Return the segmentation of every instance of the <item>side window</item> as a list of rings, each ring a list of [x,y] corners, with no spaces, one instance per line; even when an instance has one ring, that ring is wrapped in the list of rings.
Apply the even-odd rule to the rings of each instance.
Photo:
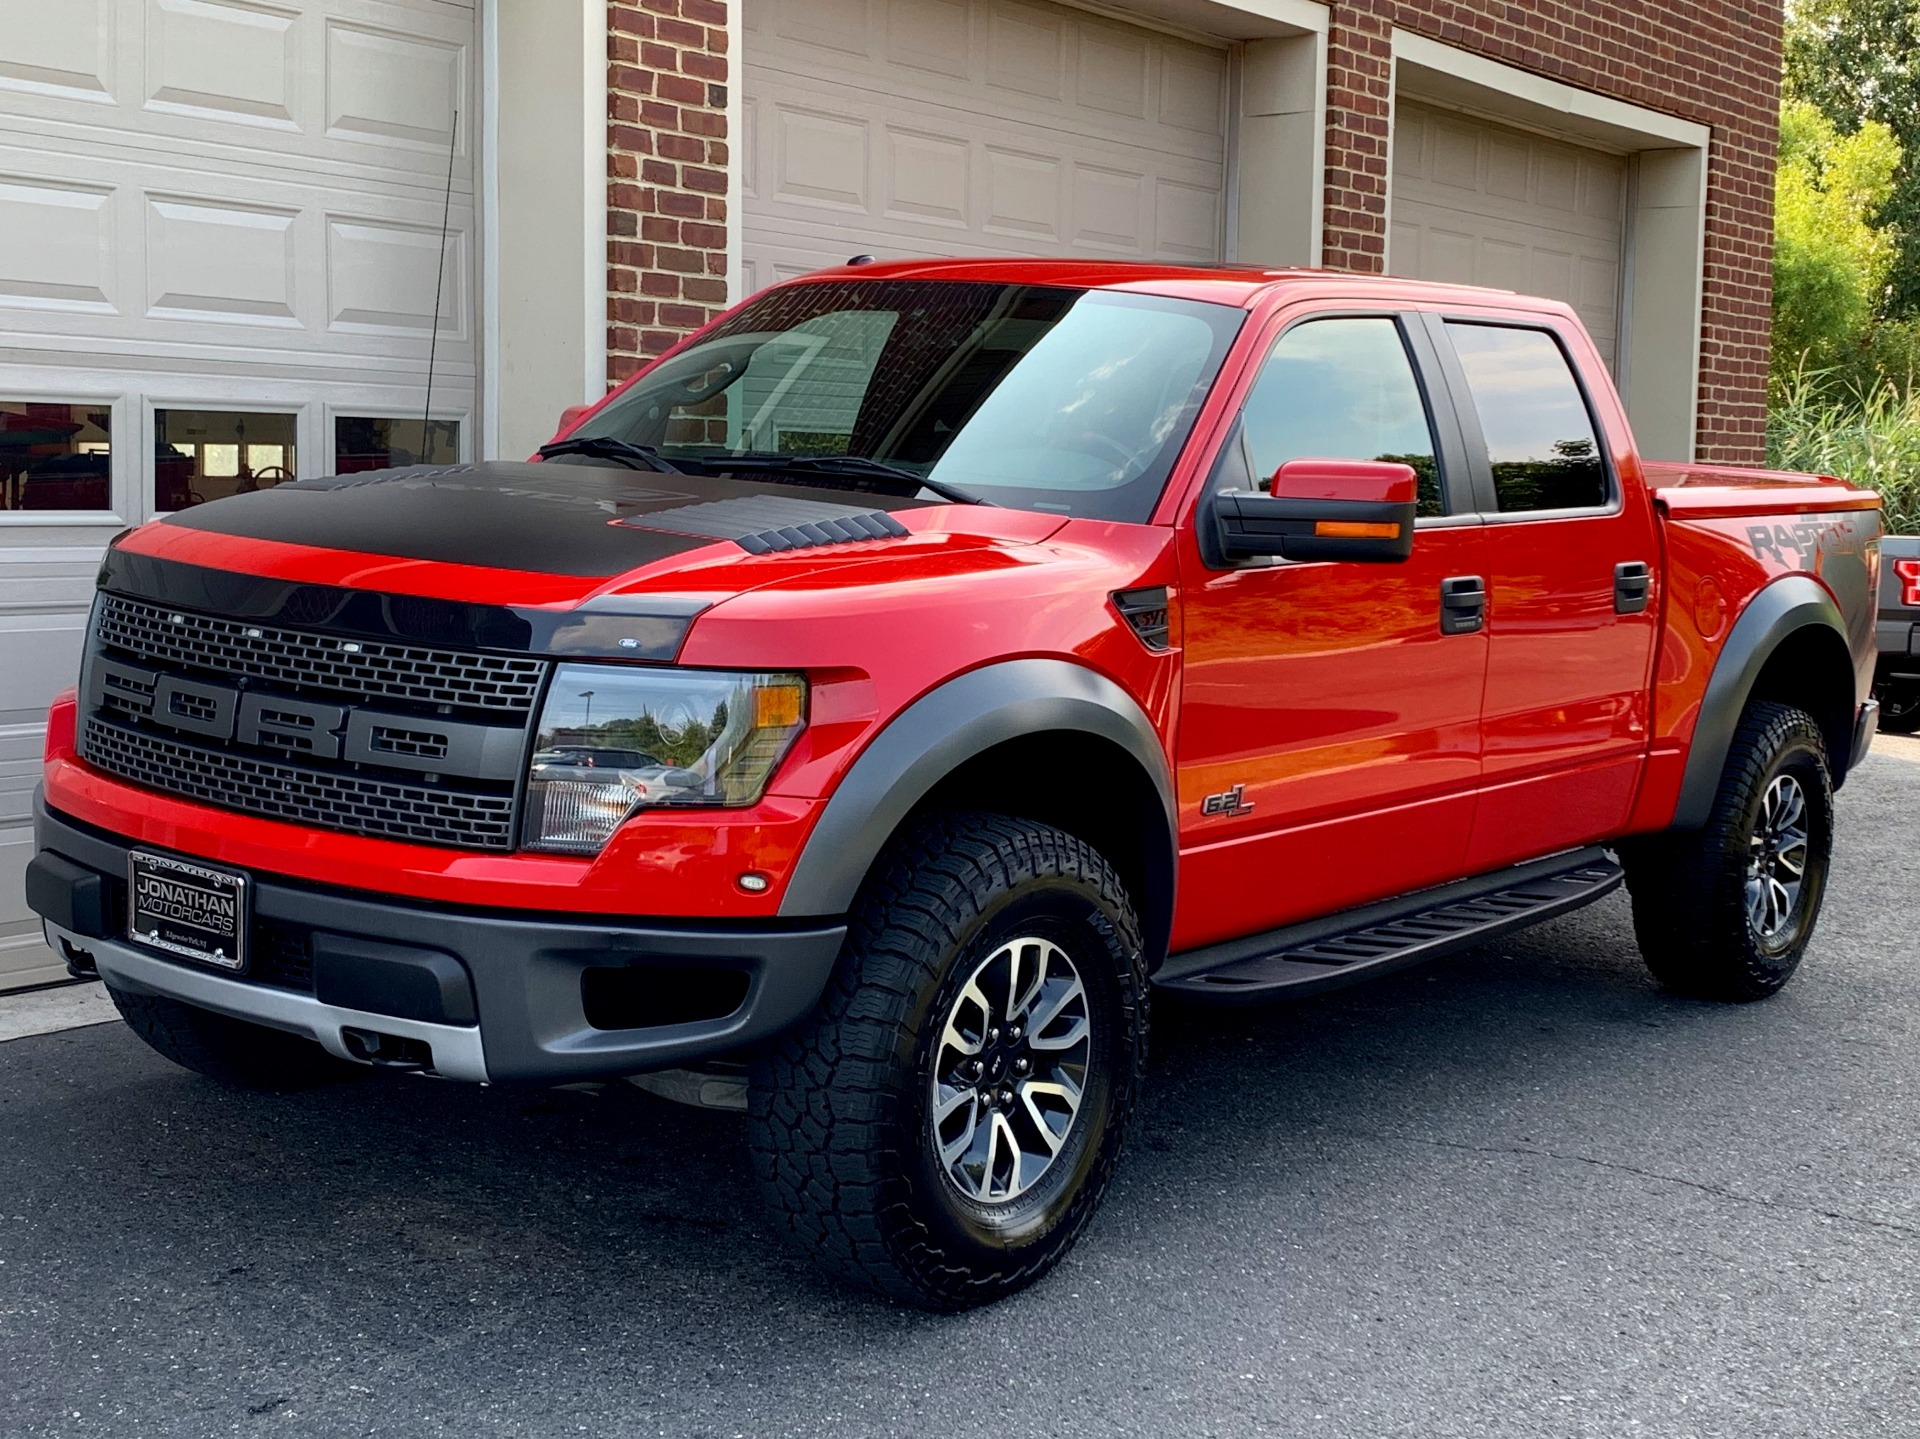
[[[1601,507],[1609,501],[1609,484],[1593,421],[1564,352],[1551,334],[1537,329],[1448,321],[1446,328],[1463,367],[1485,440],[1500,513]]]
[[[1392,461],[1411,465],[1420,479],[1419,515],[1429,516],[1443,513],[1434,437],[1407,351],[1393,319],[1368,317],[1315,320],[1296,325],[1278,340],[1246,401],[1242,419],[1250,463],[1262,482],[1287,461],[1304,458]]]

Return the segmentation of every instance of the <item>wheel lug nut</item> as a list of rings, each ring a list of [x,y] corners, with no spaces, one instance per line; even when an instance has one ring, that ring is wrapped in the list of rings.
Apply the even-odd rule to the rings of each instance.
[[[990,1028],[987,1035],[987,1040],[990,1044],[999,1042],[1001,1035],[1001,1031],[997,1028]]]
[[[1023,1057],[1016,1060],[1014,1066],[1015,1073],[1023,1074],[1027,1073],[1031,1068],[1030,1061]]]
[[[1008,1035],[1009,1039],[1013,1041],[1019,1041],[1023,1036],[1023,1030],[1021,1026],[1015,1025],[1009,1030]]]

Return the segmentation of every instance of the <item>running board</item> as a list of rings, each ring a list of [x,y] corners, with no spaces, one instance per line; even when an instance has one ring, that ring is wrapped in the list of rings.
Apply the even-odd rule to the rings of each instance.
[[[1594,846],[1327,917],[1168,957],[1155,979],[1158,988],[1215,1002],[1244,1003],[1323,992],[1469,948],[1600,899],[1623,883],[1623,871],[1604,849]]]

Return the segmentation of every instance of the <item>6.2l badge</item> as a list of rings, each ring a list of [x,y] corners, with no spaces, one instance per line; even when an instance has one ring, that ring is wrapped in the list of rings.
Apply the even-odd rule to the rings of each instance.
[[[1203,817],[1239,817],[1253,812],[1254,805],[1244,800],[1244,784],[1237,784],[1227,791],[1207,796],[1203,800],[1201,809]]]

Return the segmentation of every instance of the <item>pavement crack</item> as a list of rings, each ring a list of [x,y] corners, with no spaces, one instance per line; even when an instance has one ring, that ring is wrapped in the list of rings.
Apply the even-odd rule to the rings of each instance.
[[[1733,1202],[1785,1213],[1798,1213],[1893,1233],[1908,1239],[1920,1239],[1920,1228],[1896,1221],[1811,1205],[1790,1203],[1749,1194],[1720,1185],[1581,1154],[1561,1152],[1528,1145],[1483,1145],[1400,1134],[1346,1131],[1353,1137],[1383,1142],[1397,1142],[1468,1153],[1532,1157],[1623,1173],[1652,1181],[1674,1185]]]

